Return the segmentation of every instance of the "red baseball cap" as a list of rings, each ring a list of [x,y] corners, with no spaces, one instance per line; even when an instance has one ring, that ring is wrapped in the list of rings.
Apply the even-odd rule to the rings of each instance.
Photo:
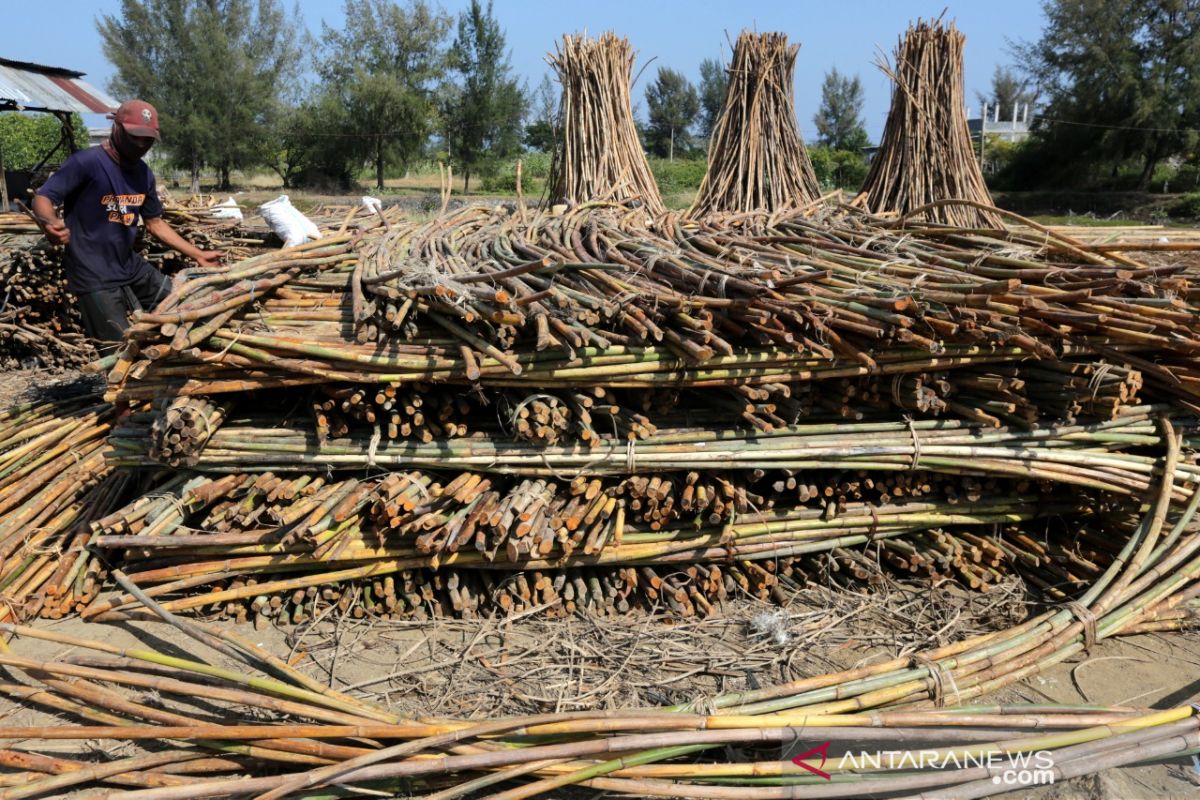
[[[158,113],[154,106],[144,101],[135,99],[123,102],[108,118],[118,123],[130,135],[142,137],[151,137],[157,140],[160,138],[158,117]]]

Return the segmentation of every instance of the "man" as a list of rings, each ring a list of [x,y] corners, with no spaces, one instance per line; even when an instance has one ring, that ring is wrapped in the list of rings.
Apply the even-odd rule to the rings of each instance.
[[[87,335],[100,342],[120,342],[132,311],[152,309],[171,292],[171,281],[134,250],[139,216],[149,233],[166,245],[206,267],[216,266],[224,253],[202,250],[188,243],[162,218],[163,208],[158,197],[154,175],[142,159],[159,137],[158,114],[153,106],[137,99],[123,102],[114,114],[111,136],[100,146],[73,153],[39,190],[33,200],[33,210],[52,244],[66,245],[64,264],[69,290],[76,295]],[[60,219],[55,206],[64,208]]]

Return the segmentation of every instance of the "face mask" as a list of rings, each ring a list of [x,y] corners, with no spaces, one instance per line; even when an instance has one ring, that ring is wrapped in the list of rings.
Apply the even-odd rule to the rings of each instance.
[[[145,144],[138,143],[119,125],[114,125],[111,137],[113,148],[123,162],[135,162],[145,156],[153,145],[153,140],[147,140]]]

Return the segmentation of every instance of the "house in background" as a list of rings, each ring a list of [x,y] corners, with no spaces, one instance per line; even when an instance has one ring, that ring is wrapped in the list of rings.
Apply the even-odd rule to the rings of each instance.
[[[983,103],[980,118],[968,119],[968,128],[974,141],[978,141],[981,129],[988,136],[995,136],[1005,141],[1019,143],[1030,135],[1030,124],[1032,119],[1029,104],[1018,105],[1014,108],[1010,119],[1000,119],[1000,106]]]
[[[999,104],[983,103],[981,109],[981,117],[968,119],[968,128],[983,172],[988,175],[997,171],[997,164],[987,157],[987,139],[981,137],[981,133],[993,141],[997,139],[1017,145],[1029,137],[1032,118],[1029,103],[1019,104],[1014,107],[1010,119],[1001,119]]]
[[[94,147],[99,145],[109,138],[111,130],[111,126],[89,126],[87,129],[89,147]]]

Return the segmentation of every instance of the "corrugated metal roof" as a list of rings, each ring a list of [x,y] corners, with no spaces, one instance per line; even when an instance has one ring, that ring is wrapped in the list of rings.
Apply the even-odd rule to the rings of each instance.
[[[0,109],[4,107],[43,111],[57,111],[87,113],[106,113],[115,109],[118,104],[112,97],[82,79],[82,74],[66,69],[4,59],[0,59]]]

